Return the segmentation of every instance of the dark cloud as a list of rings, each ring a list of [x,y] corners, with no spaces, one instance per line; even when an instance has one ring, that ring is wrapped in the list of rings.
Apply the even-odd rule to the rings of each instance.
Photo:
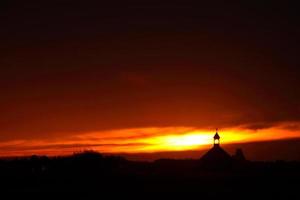
[[[299,19],[297,6],[288,1],[279,4],[254,1],[237,4],[225,3],[220,1],[211,3],[172,1],[134,1],[128,2],[122,1],[107,3],[96,1],[80,2],[82,1],[55,0],[51,1],[3,1],[1,8],[0,91],[0,140],[8,139],[56,137],[63,135],[108,129],[165,126],[222,127],[243,126],[254,129],[272,126],[283,122],[300,121],[299,64]]]

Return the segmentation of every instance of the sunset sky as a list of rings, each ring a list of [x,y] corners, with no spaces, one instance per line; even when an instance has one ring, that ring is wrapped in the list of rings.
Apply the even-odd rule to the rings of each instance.
[[[203,3],[196,1],[112,1],[108,3],[94,0],[89,1],[63,0],[9,0],[0,3],[0,138],[0,156],[41,154],[54,155],[66,154],[87,149],[92,149],[107,153],[128,153],[189,150],[207,148],[212,142],[212,138],[216,128],[220,128],[221,140],[224,144],[276,140],[300,137],[300,63],[299,59],[300,41],[299,10],[288,1],[270,4],[259,1],[235,4],[221,2]]]

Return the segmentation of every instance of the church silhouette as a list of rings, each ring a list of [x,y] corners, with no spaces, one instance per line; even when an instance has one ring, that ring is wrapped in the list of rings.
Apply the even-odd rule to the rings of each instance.
[[[200,160],[201,164],[204,166],[211,168],[222,168],[231,166],[234,163],[238,161],[239,162],[241,162],[246,160],[242,150],[241,149],[237,149],[236,154],[232,156],[223,149],[220,145],[220,140],[221,138],[217,129],[216,133],[213,138],[213,147],[205,154],[204,154]]]

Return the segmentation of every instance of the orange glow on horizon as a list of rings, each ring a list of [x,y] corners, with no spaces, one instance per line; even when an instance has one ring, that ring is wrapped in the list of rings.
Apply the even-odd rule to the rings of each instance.
[[[145,153],[169,151],[178,151],[193,150],[209,148],[212,144],[213,140],[212,138],[215,132],[211,130],[201,130],[191,127],[170,127],[158,128],[142,128],[132,129],[114,130],[80,134],[75,136],[71,136],[58,139],[32,140],[15,140],[0,143],[1,156],[22,156],[35,154],[42,155],[59,155],[72,154],[73,152],[87,150],[95,150],[104,153]],[[271,127],[273,128],[259,130],[255,131],[241,128],[229,129],[220,130],[221,144],[242,143],[261,141],[267,141],[300,137],[300,132],[298,131],[287,130],[280,127]]]

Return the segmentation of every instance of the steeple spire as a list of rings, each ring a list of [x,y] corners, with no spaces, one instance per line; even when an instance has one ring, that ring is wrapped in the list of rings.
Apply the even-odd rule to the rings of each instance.
[[[216,130],[216,133],[214,137],[214,147],[219,146],[220,142],[220,137],[218,133],[219,129],[218,131],[218,127]]]

